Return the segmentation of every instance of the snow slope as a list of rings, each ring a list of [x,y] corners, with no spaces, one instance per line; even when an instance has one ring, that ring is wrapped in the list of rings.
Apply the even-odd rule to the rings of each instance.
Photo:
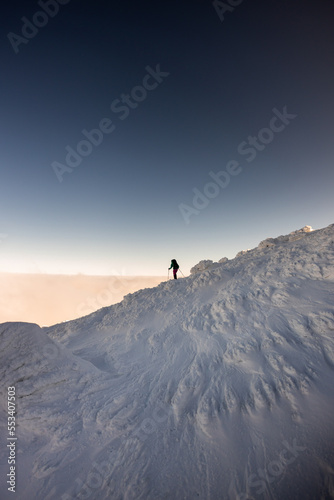
[[[1,435],[7,437],[7,386],[15,386],[17,395],[17,474],[16,499],[114,499],[118,500],[147,499],[299,499],[334,499],[334,225],[318,231],[297,233],[274,239],[229,261],[212,265],[209,269],[178,280],[171,280],[126,296],[123,301],[77,320],[42,329],[33,324],[7,323],[0,325],[1,355]],[[8,452],[3,443],[0,454],[1,499],[13,498],[5,486]]]

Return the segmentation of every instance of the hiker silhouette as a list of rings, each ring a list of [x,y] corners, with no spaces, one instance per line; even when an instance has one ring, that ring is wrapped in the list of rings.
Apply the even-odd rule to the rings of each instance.
[[[173,269],[173,273],[174,279],[177,279],[177,272],[179,268],[179,266],[176,260],[174,259],[171,260],[171,265],[168,269],[169,271],[172,267]]]

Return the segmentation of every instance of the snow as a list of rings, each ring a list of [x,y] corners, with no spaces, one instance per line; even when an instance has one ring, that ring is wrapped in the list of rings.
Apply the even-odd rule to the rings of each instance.
[[[16,499],[125,499],[298,499],[309,500],[334,498],[334,338],[334,224],[318,231],[299,231],[284,237],[273,238],[269,246],[261,244],[231,260],[216,263],[186,278],[166,281],[157,286],[127,295],[123,301],[76,320],[46,328],[26,323],[7,323],[0,325],[1,353],[1,436],[7,436],[7,386],[15,386],[17,395],[17,470]],[[8,451],[3,443],[0,454],[1,499],[11,498],[6,485]]]
[[[207,269],[212,266],[213,262],[212,260],[201,260],[201,261],[190,269],[190,274],[196,274],[194,273],[205,271],[203,270]]]

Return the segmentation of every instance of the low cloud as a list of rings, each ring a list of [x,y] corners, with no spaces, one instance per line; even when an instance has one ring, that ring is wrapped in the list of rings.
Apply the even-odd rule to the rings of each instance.
[[[74,319],[91,313],[98,309],[121,301],[125,295],[141,289],[155,286],[167,278],[152,276],[145,277],[117,276],[91,276],[77,275],[73,276],[59,275],[25,274],[14,274],[0,273],[0,323],[11,321],[33,322],[43,326],[49,326],[60,322]]]

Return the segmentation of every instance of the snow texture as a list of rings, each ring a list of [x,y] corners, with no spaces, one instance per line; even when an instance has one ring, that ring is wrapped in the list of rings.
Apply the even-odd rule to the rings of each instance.
[[[201,260],[201,261],[190,269],[190,274],[194,274],[198,272],[201,272],[209,268],[213,265],[213,261],[211,260]]]
[[[117,500],[198,499],[234,499],[309,500],[334,498],[334,224],[325,229],[282,236],[221,264],[217,263],[184,279],[171,280],[126,296],[123,301],[82,318],[46,328],[24,323],[7,323],[0,325],[1,355],[1,436],[7,436],[7,386],[15,386],[17,394],[17,481],[15,498],[27,500],[113,499]],[[3,438],[0,459],[1,499],[13,498],[6,485],[8,451]]]

